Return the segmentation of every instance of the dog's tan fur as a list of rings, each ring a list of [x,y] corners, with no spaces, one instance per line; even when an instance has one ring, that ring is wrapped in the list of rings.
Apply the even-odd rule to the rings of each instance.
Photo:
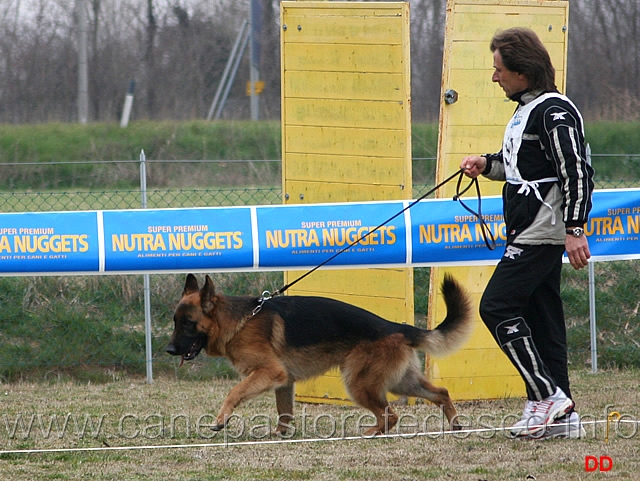
[[[458,283],[446,276],[442,288],[447,308],[447,318],[433,331],[387,321],[367,311],[342,302],[321,297],[283,296],[267,300],[254,316],[254,309],[259,305],[259,297],[226,296],[217,292],[209,275],[201,289],[195,276],[189,274],[174,315],[174,332],[167,349],[168,353],[181,356],[183,361],[195,358],[203,347],[209,356],[226,356],[244,379],[230,391],[218,413],[214,429],[222,429],[238,404],[269,390],[275,390],[279,419],[277,432],[286,433],[293,418],[295,381],[313,378],[336,366],[340,368],[345,386],[354,401],[374,413],[377,424],[364,434],[370,435],[389,432],[399,420],[387,401],[387,393],[425,398],[442,408],[452,427],[456,428],[456,410],[446,389],[432,385],[421,372],[415,349],[441,356],[458,348],[470,333],[471,311],[469,299]]]

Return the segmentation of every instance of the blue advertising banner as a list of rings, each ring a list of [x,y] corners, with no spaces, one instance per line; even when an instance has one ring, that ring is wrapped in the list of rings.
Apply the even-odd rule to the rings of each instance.
[[[496,250],[486,248],[478,219],[453,200],[424,200],[413,205],[408,201],[402,201],[276,206],[34,213],[0,213],[0,275],[104,274],[154,272],[193,272],[307,269],[315,267],[340,254],[325,265],[330,268],[453,265],[496,264],[502,255],[506,238],[501,198],[494,196],[482,199],[482,218],[496,241]],[[640,258],[640,188],[594,191],[592,216],[585,228],[594,261],[601,261]],[[478,211],[477,199],[464,199],[471,210]]]
[[[104,272],[206,270],[242,269],[250,270],[254,267],[253,258],[251,208],[231,208],[170,209],[123,211],[107,211],[103,212],[105,248]]]
[[[589,244],[593,259],[602,261],[609,260],[635,259],[640,258],[640,190],[636,189],[596,190],[593,197],[593,209],[588,223],[585,227],[585,233],[589,238]]]
[[[56,213],[9,213],[0,215],[0,273],[13,274],[27,273],[86,272],[94,272],[99,270],[99,239],[95,212],[58,212]]]
[[[412,239],[411,246],[412,253],[410,258],[413,265],[461,265],[497,263],[505,247],[506,235],[501,197],[490,197],[482,199],[482,216],[489,233],[495,242],[495,250],[489,250],[483,236],[483,228],[477,217],[468,211],[458,202],[448,200],[422,201],[410,209]],[[478,211],[477,200],[465,200],[465,204],[474,212]]]
[[[406,229],[404,217],[400,216],[376,230],[377,226],[403,209],[402,202],[387,203],[335,204],[265,207],[258,209],[257,214],[259,238],[259,266],[269,268],[314,267],[330,258],[352,244],[357,243],[326,264],[330,266],[357,266],[377,264],[383,259],[385,264],[403,264],[407,263],[406,250]]]

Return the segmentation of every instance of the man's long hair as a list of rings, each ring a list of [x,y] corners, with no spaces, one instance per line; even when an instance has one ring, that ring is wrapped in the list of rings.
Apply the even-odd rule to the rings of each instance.
[[[497,33],[491,41],[490,48],[492,52],[499,50],[503,65],[511,71],[522,74],[526,77],[529,83],[529,90],[534,91],[540,90],[548,92],[557,90],[555,83],[555,71],[548,52],[534,31],[528,28],[520,27],[515,27]]]

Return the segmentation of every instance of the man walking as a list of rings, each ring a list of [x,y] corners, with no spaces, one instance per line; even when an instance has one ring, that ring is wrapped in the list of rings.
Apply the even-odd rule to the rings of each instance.
[[[492,81],[498,83],[509,99],[517,103],[517,107],[506,128],[500,153],[464,157],[460,165],[467,176],[474,178],[481,175],[493,180],[506,181],[503,188],[503,204],[507,237],[506,249],[487,286],[480,303],[481,318],[524,381],[528,398],[521,420],[512,427],[512,436],[542,438],[555,437],[578,438],[585,435],[571,397],[567,363],[566,327],[560,292],[562,257],[565,250],[570,263],[576,270],[585,267],[590,256],[588,242],[583,232],[591,207],[591,196],[593,189],[593,170],[586,160],[583,121],[579,111],[569,99],[558,92],[555,83],[555,71],[546,48],[532,30],[525,28],[511,28],[495,35],[490,44],[494,69]]]

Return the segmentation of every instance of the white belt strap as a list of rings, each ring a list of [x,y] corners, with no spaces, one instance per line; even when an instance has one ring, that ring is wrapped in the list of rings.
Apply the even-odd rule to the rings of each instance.
[[[558,181],[558,177],[549,177],[533,181],[529,181],[523,180],[519,181],[515,180],[507,180],[508,183],[521,186],[517,193],[527,196],[533,190],[534,193],[539,201],[545,206],[551,210],[551,224],[554,225],[556,224],[556,216],[553,207],[548,203],[544,201],[538,189],[540,183],[554,182]]]

